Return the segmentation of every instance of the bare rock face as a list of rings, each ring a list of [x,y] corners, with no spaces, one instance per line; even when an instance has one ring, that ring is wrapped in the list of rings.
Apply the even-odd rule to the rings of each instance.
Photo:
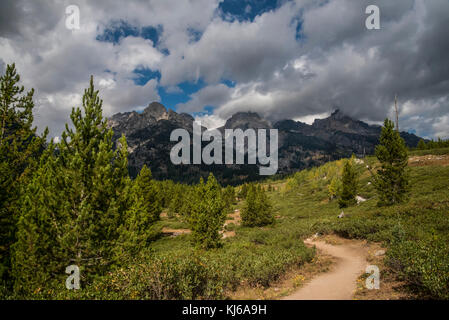
[[[291,120],[282,120],[273,124],[254,112],[239,112],[230,117],[226,122],[224,126],[218,129],[223,133],[225,129],[278,129],[279,139],[278,144],[279,148],[278,173],[287,174],[302,169],[322,164],[326,162],[350,156],[354,153],[360,157],[366,154],[373,154],[382,127],[369,125],[361,121],[355,120],[336,109],[329,118],[317,120],[311,125]],[[141,113],[135,112],[117,113],[108,120],[108,126],[114,130],[114,139],[119,139],[123,133],[126,137],[129,149],[129,166],[130,174],[134,176],[138,173],[144,164],[151,168],[154,177],[158,179],[170,179],[186,182],[197,182],[200,176],[206,176],[212,171],[220,182],[235,184],[245,181],[260,179],[258,165],[188,165],[174,166],[170,160],[170,151],[176,142],[170,142],[170,135],[173,130],[180,128],[185,129],[191,133],[194,119],[191,115],[168,110],[161,104],[157,102],[152,102]],[[403,132],[401,135],[409,146],[416,146],[419,140],[417,136]]]
[[[251,128],[252,129],[272,129],[270,122],[260,117],[257,113],[253,112],[238,112],[230,117],[221,129],[221,130],[226,129],[236,129],[238,128],[244,130]]]
[[[367,135],[372,135],[377,136],[379,132],[380,126],[371,126],[361,121],[354,120],[337,109],[332,113],[330,117],[323,119],[316,119],[312,125],[315,129],[320,130],[332,132],[333,131],[337,131],[350,134]]]
[[[146,107],[142,113],[142,115],[146,118],[152,118],[156,120],[157,121],[164,119],[168,119],[168,115],[167,110],[163,105],[157,102],[152,102],[147,108]]]

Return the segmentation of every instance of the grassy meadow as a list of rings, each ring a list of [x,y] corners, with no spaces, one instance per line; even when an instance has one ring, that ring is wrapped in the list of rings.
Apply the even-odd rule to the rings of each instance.
[[[227,223],[225,230],[234,235],[222,240],[222,248],[204,251],[197,249],[191,244],[190,234],[162,234],[158,239],[152,242],[151,247],[129,262],[127,267],[111,272],[108,277],[100,279],[90,290],[70,294],[80,298],[80,294],[89,298],[160,299],[220,299],[229,298],[232,292],[242,287],[269,287],[291,268],[299,268],[314,261],[315,251],[305,246],[302,240],[316,233],[325,234],[335,234],[348,239],[364,239],[387,246],[386,265],[390,274],[407,284],[404,288],[415,298],[449,299],[449,188],[449,165],[437,165],[409,166],[411,185],[410,199],[406,203],[389,207],[378,207],[376,193],[370,181],[371,175],[366,166],[375,164],[374,156],[355,161],[359,177],[358,195],[367,200],[357,205],[344,209],[345,216],[342,220],[337,217],[341,213],[336,199],[330,200],[329,185],[333,177],[337,177],[343,165],[343,160],[328,163],[320,167],[302,171],[284,180],[263,182],[271,200],[276,221],[270,226],[250,228],[241,226],[237,221]],[[189,225],[176,215],[172,217],[163,216],[155,227],[161,230],[187,229]],[[411,157],[427,154],[449,155],[449,148],[443,149],[410,152]],[[239,200],[229,213],[242,208],[243,202]]]

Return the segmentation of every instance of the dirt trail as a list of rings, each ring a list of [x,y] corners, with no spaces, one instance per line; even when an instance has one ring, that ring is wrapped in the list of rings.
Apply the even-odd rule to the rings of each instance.
[[[365,271],[366,264],[366,248],[355,242],[345,243],[338,245],[334,245],[321,241],[308,239],[304,242],[309,245],[315,245],[317,249],[336,258],[336,262],[330,271],[318,276],[305,285],[296,292],[283,298],[283,300],[348,300],[352,299],[357,286],[356,282],[359,276]]]

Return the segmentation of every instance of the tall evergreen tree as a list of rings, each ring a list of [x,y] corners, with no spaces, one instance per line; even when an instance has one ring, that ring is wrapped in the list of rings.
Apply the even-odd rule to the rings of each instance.
[[[55,155],[55,146],[51,143],[42,156],[40,164],[31,181],[26,187],[21,199],[20,217],[18,223],[17,241],[13,247],[14,251],[12,269],[15,280],[14,286],[16,294],[26,297],[33,293],[37,293],[46,285],[58,278],[63,285],[63,268],[69,265],[61,266],[61,260],[69,260],[66,250],[58,244],[63,240],[66,229],[65,222],[68,218],[68,205],[64,199],[65,195],[63,190],[59,187],[65,177],[61,175]]]
[[[343,168],[341,193],[339,200],[339,204],[340,208],[345,208],[352,205],[356,204],[357,186],[358,182],[357,181],[357,175],[354,166],[353,162],[354,157],[351,157],[351,159],[347,160]]]
[[[161,204],[163,208],[168,208],[172,199],[174,186],[174,182],[171,180],[166,180],[162,181],[158,181],[157,183],[159,184],[161,192],[160,194],[161,196]]]
[[[248,189],[249,188],[247,183],[244,183],[241,187],[239,194],[239,197],[243,199],[245,199],[247,195]]]
[[[328,186],[328,190],[329,200],[332,200],[337,197],[337,196],[341,191],[341,183],[340,179],[336,176],[334,176]]]
[[[231,210],[232,208],[232,206],[235,202],[235,190],[232,186],[228,185],[223,191],[223,199],[226,205],[226,210]]]
[[[255,186],[254,184],[249,184],[244,207],[241,214],[242,221],[242,225],[251,227],[268,225],[274,222],[274,218],[271,210],[272,208],[264,189],[259,186]]]
[[[159,186],[153,181],[150,169],[144,165],[139,174],[133,182],[129,179],[124,194],[129,201],[123,223],[119,229],[119,239],[116,247],[117,259],[128,258],[140,252],[143,248],[147,247],[149,243],[160,231],[153,228],[154,222],[160,219],[160,214],[162,210]]]
[[[409,179],[407,170],[408,158],[408,152],[404,141],[400,136],[399,132],[395,131],[393,122],[389,119],[385,119],[380,138],[380,143],[376,147],[375,152],[376,156],[380,163],[380,167],[374,177],[374,186],[376,187],[379,198],[378,205],[391,205],[405,201],[407,199],[409,188]]]
[[[106,120],[102,115],[102,103],[93,85],[93,78],[91,78],[90,87],[84,92],[82,108],[73,108],[71,116],[73,128],[66,127],[62,135],[62,141],[56,146],[57,152],[49,148],[36,173],[31,184],[25,190],[20,220],[18,226],[18,240],[15,245],[14,272],[16,290],[24,294],[29,294],[40,288],[46,287],[50,278],[59,281],[65,276],[64,271],[68,265],[73,264],[80,266],[83,281],[87,281],[100,272],[105,271],[114,261],[117,256],[117,247],[121,226],[124,222],[130,209],[129,182],[126,140],[122,136],[115,151],[113,147],[112,130],[107,129]]]
[[[170,203],[169,202],[168,214],[170,217],[174,217],[177,214],[181,213],[181,211],[183,207],[185,201],[184,200],[185,194],[184,194],[182,186],[179,184],[175,184],[172,189],[172,195]]]
[[[424,140],[422,139],[420,139],[417,145],[417,148],[420,150],[425,150],[426,148],[426,144]]]
[[[151,170],[144,164],[139,174],[136,178],[134,182],[134,193],[136,193],[143,197],[145,208],[144,210],[147,212],[152,222],[159,220],[162,210],[161,197],[161,193],[159,187],[152,178]]]
[[[24,186],[28,183],[39,162],[39,157],[45,145],[47,129],[41,137],[36,135],[36,128],[32,128],[33,120],[33,112],[34,104],[33,99],[34,89],[24,94],[24,87],[19,85],[20,77],[17,73],[14,64],[7,66],[6,71],[0,78],[0,285],[9,287],[11,260],[11,245],[16,241],[16,237],[20,195]]]
[[[211,172],[205,184],[202,178],[201,179],[195,190],[196,196],[196,202],[192,209],[189,219],[192,232],[193,241],[198,247],[206,249],[219,247],[221,236],[219,232],[223,227],[226,217],[225,208],[225,204],[222,198],[221,187]]]

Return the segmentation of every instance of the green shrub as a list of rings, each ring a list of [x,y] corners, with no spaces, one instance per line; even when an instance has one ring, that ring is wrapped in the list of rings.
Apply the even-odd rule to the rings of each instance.
[[[119,268],[96,280],[87,286],[75,291],[61,290],[52,294],[51,298],[62,299],[123,299],[127,300],[142,299],[160,300],[193,299],[218,299],[223,298],[224,288],[220,268],[214,265],[208,264],[205,258],[194,252],[176,255],[164,255],[147,259],[140,257],[129,262],[126,267]]]
[[[431,240],[421,240],[417,241],[403,240],[395,243],[387,253],[388,263],[399,275],[401,279],[406,281],[419,293],[435,299],[449,299],[449,250],[446,240],[436,238]]]

